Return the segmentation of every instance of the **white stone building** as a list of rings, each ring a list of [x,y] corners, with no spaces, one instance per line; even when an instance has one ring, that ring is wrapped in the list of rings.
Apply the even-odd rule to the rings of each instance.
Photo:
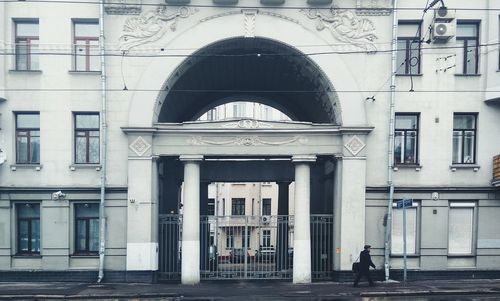
[[[411,278],[498,277],[500,268],[500,208],[499,171],[500,125],[499,2],[493,1],[444,0],[449,9],[439,11],[442,1],[423,13],[427,0],[258,0],[164,0],[143,1],[123,0],[102,5],[85,2],[32,1],[0,2],[0,280],[95,280],[99,273],[108,281],[154,281],[166,273],[184,283],[196,283],[206,277],[199,265],[209,251],[200,226],[208,205],[208,183],[217,182],[293,183],[293,263],[283,275],[274,270],[249,276],[247,264],[230,277],[244,278],[261,277],[292,278],[295,283],[310,282],[318,265],[325,267],[327,276],[339,281],[351,278],[350,267],[365,243],[372,245],[372,255],[377,266],[390,268],[391,277],[399,278],[402,270],[401,211],[391,209],[396,200],[413,199],[413,206],[408,209],[408,266]],[[265,117],[204,121],[199,118],[219,106],[245,101],[276,108],[291,120]],[[311,213],[331,218],[331,232],[315,232]],[[282,204],[289,204],[288,189],[282,188]]]

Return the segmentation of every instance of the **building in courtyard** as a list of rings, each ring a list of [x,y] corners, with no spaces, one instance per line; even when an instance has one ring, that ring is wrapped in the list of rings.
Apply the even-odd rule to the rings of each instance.
[[[304,284],[316,279],[351,280],[351,266],[365,243],[372,245],[372,257],[379,270],[377,277],[400,278],[403,265],[403,217],[397,201],[411,200],[406,219],[409,277],[442,278],[498,277],[500,273],[500,7],[498,1],[437,1],[409,0],[121,0],[101,3],[84,1],[0,2],[0,280],[124,281],[147,283],[170,278],[191,285],[207,279],[282,279]]]

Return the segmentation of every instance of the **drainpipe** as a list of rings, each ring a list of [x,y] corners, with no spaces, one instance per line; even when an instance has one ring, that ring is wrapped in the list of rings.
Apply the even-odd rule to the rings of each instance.
[[[1,29],[0,30],[0,46],[3,50],[2,51],[3,55],[0,55],[0,89],[6,89],[6,70],[7,70],[6,66],[7,56],[5,54],[7,51],[6,35],[7,21],[6,3],[1,1],[0,6],[0,11],[4,13],[1,14],[3,15],[1,20],[4,20],[0,24]],[[6,100],[6,91],[0,91],[0,103]]]
[[[393,176],[393,164],[394,136],[395,118],[396,86],[397,56],[397,33],[398,29],[397,8],[397,0],[393,0],[393,15],[392,38],[392,49],[391,64],[392,68],[390,92],[390,113],[389,136],[388,163],[388,171],[387,182],[389,189],[389,196],[387,204],[387,208],[385,228],[384,255],[384,261],[385,281],[389,281],[389,263],[391,230],[392,220],[392,207],[394,191]]]
[[[100,227],[99,260],[99,272],[97,282],[102,282],[104,275],[105,242],[106,222],[104,201],[105,203],[106,173],[106,165],[107,135],[106,110],[106,82],[105,49],[104,26],[104,0],[100,0],[99,13],[100,37],[99,37],[101,77],[101,103],[100,128],[102,139],[101,146],[102,164],[100,176],[101,187],[100,192],[99,222]]]

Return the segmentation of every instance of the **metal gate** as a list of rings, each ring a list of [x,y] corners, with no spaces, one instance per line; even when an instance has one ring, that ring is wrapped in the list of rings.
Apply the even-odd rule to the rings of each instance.
[[[293,248],[294,220],[293,216],[200,216],[200,274],[202,279],[222,280],[227,279],[291,279],[293,266]],[[312,275],[313,279],[326,279],[331,277],[333,258],[333,219],[331,215],[311,215],[311,253]],[[180,279],[181,215],[160,215],[160,279]]]

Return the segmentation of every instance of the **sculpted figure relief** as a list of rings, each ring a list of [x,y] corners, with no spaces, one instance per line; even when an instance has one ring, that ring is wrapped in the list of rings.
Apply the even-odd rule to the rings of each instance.
[[[170,30],[175,32],[179,18],[186,18],[195,13],[195,11],[187,7],[180,7],[171,10],[166,6],[160,6],[155,10],[142,13],[139,17],[128,18],[123,27],[123,33],[120,39],[120,48],[123,50],[129,50],[142,44],[151,43],[159,40]]]
[[[319,31],[326,29],[328,29],[332,36],[339,41],[344,42],[369,51],[377,51],[374,42],[377,38],[374,26],[371,20],[364,18],[359,18],[353,11],[340,9],[333,6],[328,10],[309,9],[304,11],[308,18],[317,20],[316,29]]]

